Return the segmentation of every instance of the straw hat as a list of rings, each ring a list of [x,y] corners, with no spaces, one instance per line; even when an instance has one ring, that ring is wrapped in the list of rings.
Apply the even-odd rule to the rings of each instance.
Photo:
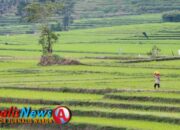
[[[159,71],[155,71],[154,74],[155,75],[160,75],[160,72]]]

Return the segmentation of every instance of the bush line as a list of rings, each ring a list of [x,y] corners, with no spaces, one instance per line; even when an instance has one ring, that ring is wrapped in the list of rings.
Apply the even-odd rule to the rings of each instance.
[[[116,128],[118,127],[114,127],[104,126],[94,125],[83,123],[68,123],[70,124],[66,124],[62,126],[55,124],[42,124],[44,125],[36,124],[28,124],[24,125],[18,124],[1,124],[1,128],[12,128],[18,130],[16,129],[21,130],[134,130],[132,129],[120,127]]]
[[[154,58],[148,59],[144,59],[132,60],[122,61],[118,63],[137,63],[146,62],[159,61],[164,61],[175,60],[179,60],[180,58],[179,56],[175,57],[176,56],[172,57],[168,57],[156,58],[152,59]]]
[[[0,87],[0,89],[7,89],[22,90],[26,90],[41,91],[46,91],[51,92],[49,91],[54,92],[64,92],[77,93],[81,93],[96,94],[102,94],[112,92],[117,92],[117,90],[115,89],[91,89],[75,88],[64,88],[66,87],[58,88],[43,88],[39,87],[41,88],[26,87]]]
[[[119,100],[124,100],[139,101],[150,101],[157,102],[172,103],[180,103],[180,99],[170,98],[165,98],[157,97],[153,97],[139,96],[130,96],[118,95],[114,95],[110,94],[112,95],[105,95],[104,98],[112,99]]]
[[[63,92],[78,93],[96,94],[103,94],[103,95],[107,93],[122,92],[156,92],[158,91],[150,90],[144,90],[138,89],[140,90],[136,89],[132,90],[120,89],[112,89],[108,88],[104,89],[93,89],[89,88],[91,89],[77,88],[69,88],[65,87],[57,88],[53,88],[49,87],[51,88],[37,87],[0,87],[0,89],[7,89],[20,90],[24,90],[39,91],[55,92]],[[180,91],[170,91],[172,90],[165,91],[167,90],[163,91],[165,90],[160,90],[157,92],[168,93],[180,93]]]
[[[121,118],[125,119],[142,120],[157,122],[169,123],[176,124],[180,124],[180,118],[163,117],[156,116],[152,115],[143,115],[137,114],[121,113],[113,113],[109,112],[93,111],[89,110],[91,111],[75,110],[73,110],[72,112],[73,116],[77,116],[90,117],[100,117],[105,118],[120,119]],[[0,107],[0,110],[6,109],[8,107]]]
[[[98,102],[81,101],[68,101],[64,102],[58,101],[45,100],[37,99],[28,99],[14,98],[10,98],[0,97],[0,102],[3,103],[10,103],[29,104],[33,104],[50,105],[72,105],[77,106],[75,105],[82,106],[95,106],[109,108],[120,108],[131,109],[148,110],[152,111],[153,110],[158,111],[175,112],[180,112],[180,107],[166,106],[149,106],[151,105],[146,106],[134,104],[126,104],[120,103],[116,104],[112,103]]]
[[[180,118],[163,117],[160,117],[152,115],[141,115],[137,114],[121,113],[111,113],[107,112],[93,111],[87,111],[75,110],[71,112],[74,114],[72,115],[83,116],[98,117],[112,118],[115,119],[113,118],[121,119],[119,118],[127,119],[142,120],[157,122],[162,122],[167,123],[178,124],[179,126],[180,122]]]

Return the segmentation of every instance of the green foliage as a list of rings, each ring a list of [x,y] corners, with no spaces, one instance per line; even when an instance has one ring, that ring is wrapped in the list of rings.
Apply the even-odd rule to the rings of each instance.
[[[98,18],[121,15],[122,14],[136,14],[157,13],[161,13],[165,11],[178,10],[180,10],[180,5],[179,0],[132,0],[90,0],[92,1],[86,0],[33,0],[42,4],[48,2],[48,1],[55,2],[62,2],[69,3],[68,7],[71,3],[68,1],[73,1],[75,2],[74,9],[73,17],[77,18],[75,19],[82,18]],[[3,13],[7,13],[11,11],[15,13],[16,11],[15,7],[19,6],[23,0],[1,0],[0,5],[2,12]],[[25,1],[32,2],[32,0],[31,0],[27,0]]]
[[[47,23],[49,19],[50,16],[54,15],[54,14],[57,10],[62,9],[62,4],[58,4],[53,2],[46,2],[42,4],[43,3],[39,3],[33,2],[35,3],[32,3],[26,6],[25,11],[26,9],[26,14],[25,19],[29,22],[38,22],[45,23],[45,22]]]
[[[43,55],[52,54],[53,50],[52,48],[53,44],[57,42],[58,38],[58,35],[52,32],[50,28],[48,26],[49,17],[53,15],[57,10],[61,9],[59,4],[52,2],[46,2],[42,4],[33,2],[35,3],[33,3],[29,4],[26,8],[26,12],[27,14],[26,18],[28,22],[37,22],[43,24],[41,29],[41,33],[40,37],[39,42],[42,46]]]
[[[162,17],[164,22],[180,22],[180,11],[176,10],[177,11],[172,11],[164,13]]]
[[[131,14],[131,15],[138,14],[157,13],[161,13],[165,11],[175,10],[179,10],[180,9],[180,5],[179,0],[137,0],[95,0],[90,0],[92,1],[86,0],[77,0],[75,7],[75,17],[78,18],[102,18],[122,15]]]
[[[52,48],[53,44],[57,42],[58,38],[59,35],[52,32],[47,26],[43,26],[41,30],[41,35],[40,36],[39,43],[42,45],[43,55],[51,54],[53,52]]]
[[[3,14],[7,14],[11,11],[12,11],[13,8],[16,7],[17,4],[17,0],[0,0],[0,15]]]
[[[28,2],[26,1],[20,1],[17,7],[17,15],[23,16],[24,14],[24,8],[27,6]]]
[[[50,28],[51,28],[52,31],[62,31],[63,29],[62,25],[60,24],[62,23],[57,22],[59,23],[53,24],[52,24]]]
[[[63,19],[62,23],[63,21],[63,30],[68,31],[69,29],[70,24],[74,23],[73,22],[73,18],[72,15],[74,12],[74,7],[76,2],[74,1],[76,0],[62,0],[63,2],[64,7],[62,11]]]

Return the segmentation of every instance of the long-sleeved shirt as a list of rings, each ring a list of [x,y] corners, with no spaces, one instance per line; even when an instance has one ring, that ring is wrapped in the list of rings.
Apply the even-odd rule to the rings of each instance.
[[[155,78],[155,82],[156,84],[160,84],[160,76],[155,75],[154,78]]]

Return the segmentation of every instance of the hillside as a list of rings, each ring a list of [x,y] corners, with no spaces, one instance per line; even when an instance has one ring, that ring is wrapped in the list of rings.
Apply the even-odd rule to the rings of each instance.
[[[78,0],[75,7],[75,17],[78,18],[90,18],[105,17],[109,17],[123,15],[141,14],[152,13],[161,13],[165,11],[174,10],[180,10],[180,1],[178,0],[136,0],[94,0]]]
[[[180,10],[180,1],[178,0],[75,0],[75,7],[74,14],[74,18],[78,19],[83,18],[93,18],[108,17],[124,15],[140,14],[153,13],[161,13],[165,11],[174,10]],[[3,13],[12,12],[14,9],[14,13],[16,13],[16,9],[14,7],[19,5],[23,1],[28,1],[30,2],[32,0],[9,0],[3,1],[5,0],[0,0],[0,14]],[[57,0],[60,1],[64,1],[62,0]]]
[[[78,20],[75,20],[71,25],[70,29],[77,29],[92,28],[103,27],[107,27],[123,25],[141,24],[150,23],[162,23],[162,14],[143,14],[141,15],[135,15],[121,16],[117,16],[102,18],[86,18]]]
[[[73,24],[71,24],[69,28],[72,29],[96,28],[99,27],[107,27],[123,25],[139,24],[150,23],[161,23],[162,21],[161,16],[162,18],[162,14],[164,11],[175,10],[180,10],[180,1],[178,0],[170,0],[172,1],[164,0],[111,0],[76,0],[76,3],[74,9],[73,16],[74,20]],[[1,14],[4,10],[6,13],[2,15],[4,16],[0,16],[0,34],[28,33],[32,33],[36,29],[32,25],[25,23],[20,22],[20,17],[16,16],[15,17],[16,10],[15,6],[19,4],[15,2],[9,2],[12,1],[16,1],[14,0],[7,0],[9,1],[4,1],[0,3],[0,7],[4,7],[5,8],[1,8]],[[62,23],[62,16],[55,18],[58,22]],[[22,1],[24,0],[20,0],[18,1]],[[53,23],[56,24],[58,23]]]

